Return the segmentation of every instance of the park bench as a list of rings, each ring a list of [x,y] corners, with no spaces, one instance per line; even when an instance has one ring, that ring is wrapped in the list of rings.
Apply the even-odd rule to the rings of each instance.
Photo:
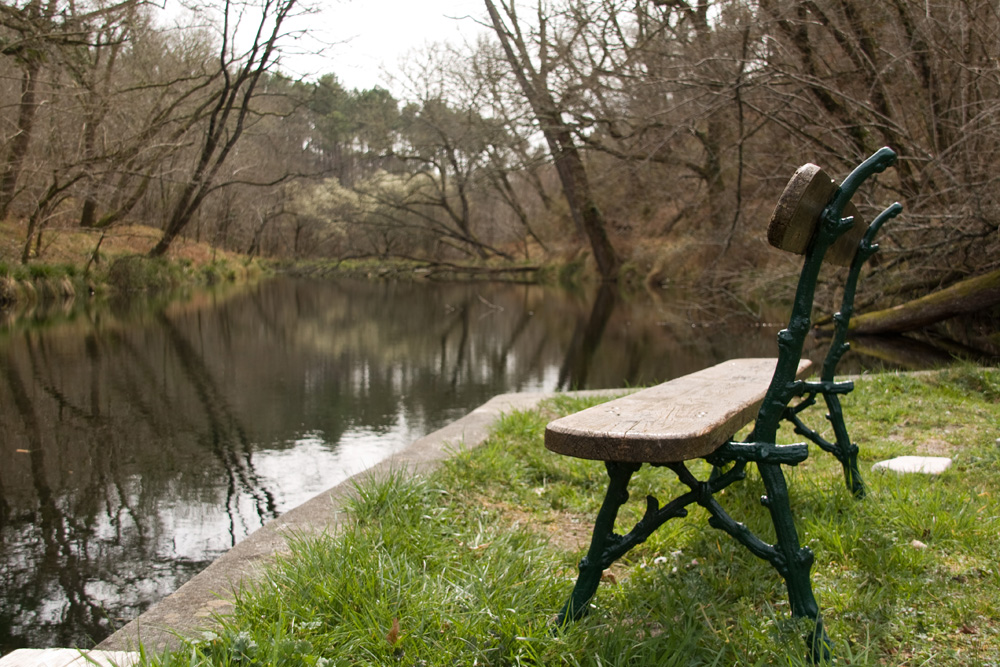
[[[577,582],[558,618],[558,625],[583,617],[606,569],[671,518],[686,516],[688,505],[697,504],[709,511],[708,525],[727,533],[755,555],[770,563],[785,580],[793,618],[808,618],[812,629],[806,640],[813,661],[829,658],[831,648],[811,586],[812,551],[800,544],[793,518],[782,465],[796,465],[808,457],[808,443],[777,445],[775,439],[781,420],[788,420],[808,440],[837,457],[844,469],[846,485],[859,498],[865,491],[857,465],[857,446],[850,441],[839,398],[853,389],[853,383],[834,381],[835,368],[848,348],[846,337],[860,270],[877,249],[873,239],[882,225],[903,209],[898,203],[886,208],[867,226],[849,201],[863,181],[895,163],[896,153],[885,147],[857,167],[839,187],[819,167],[810,164],[798,169],[781,195],[768,228],[768,242],[781,249],[805,255],[788,326],[779,333],[777,359],[735,359],[549,422],[545,434],[545,446],[556,453],[604,462],[609,478],[607,493],[596,518],[590,547],[580,564]],[[811,324],[811,313],[820,268],[824,261],[848,266],[840,310],[834,317],[835,329],[817,381],[805,381],[813,365],[801,355]],[[619,509],[628,499],[629,480],[643,464],[669,468],[688,490],[664,505],[647,495],[644,515],[628,533],[618,535],[614,530]],[[757,464],[766,494],[761,501],[770,514],[776,537],[774,545],[766,542],[728,514],[716,497],[723,489],[744,478],[750,462]],[[800,413],[823,396],[835,438],[829,441],[805,423]],[[699,480],[685,462],[704,458],[712,467],[707,479]],[[734,433],[752,422],[752,431],[742,442],[733,441]]]

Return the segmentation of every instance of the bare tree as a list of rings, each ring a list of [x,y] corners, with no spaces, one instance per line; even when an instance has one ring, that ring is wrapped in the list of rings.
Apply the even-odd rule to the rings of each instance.
[[[225,0],[222,13],[217,67],[210,77],[213,92],[204,108],[206,124],[200,138],[195,163],[185,177],[180,191],[173,202],[171,212],[160,239],[150,252],[153,257],[164,255],[176,237],[191,221],[201,205],[214,188],[219,171],[235,149],[253,116],[254,104],[262,78],[275,65],[283,39],[289,36],[285,29],[285,23],[296,9],[296,0],[265,0],[258,6]],[[243,22],[254,17],[256,12],[255,28],[245,45],[239,42],[243,37],[239,29]]]
[[[559,47],[566,47],[549,40],[551,17],[544,12],[540,3],[532,34],[537,38],[532,46],[538,51],[529,51],[529,41],[518,18],[515,1],[499,2],[503,15],[492,0],[485,0],[492,27],[500,42],[506,60],[532,110],[551,153],[573,219],[589,241],[600,277],[603,281],[612,282],[617,280],[621,261],[609,238],[604,217],[593,195],[586,166],[570,126],[563,118],[563,110],[552,95],[554,67],[558,59]]]
[[[17,193],[17,187],[34,132],[35,119],[39,104],[39,80],[46,62],[54,62],[57,67],[74,53],[100,45],[101,35],[114,34],[142,0],[127,0],[118,3],[89,5],[72,2],[62,3],[57,0],[29,0],[25,4],[11,3],[0,3],[0,56],[11,58],[21,70],[21,81],[16,126],[7,146],[0,173],[0,219],[5,218],[10,204]]]
[[[774,110],[769,121],[785,131],[785,144],[831,164],[852,162],[882,145],[890,145],[901,154],[896,192],[907,204],[907,214],[886,231],[885,249],[897,264],[904,263],[912,280],[901,285],[896,274],[897,289],[914,294],[1000,267],[1000,180],[992,157],[1000,147],[1000,71],[994,66],[1000,56],[1000,16],[995,3],[987,1],[903,0],[869,3],[852,0],[815,0],[808,2],[761,0],[759,18],[768,48],[762,61],[771,82],[756,100]]]

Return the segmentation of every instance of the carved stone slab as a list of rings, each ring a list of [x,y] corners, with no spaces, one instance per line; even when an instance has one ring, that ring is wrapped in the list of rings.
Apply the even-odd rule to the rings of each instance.
[[[745,358],[727,361],[714,366],[550,422],[546,427],[545,446],[551,451],[579,458],[623,462],[669,463],[695,459],[711,453],[756,417],[778,361],[772,358]],[[797,378],[807,377],[812,364],[808,359],[799,363]]]
[[[817,165],[809,163],[799,168],[789,181],[778,200],[768,226],[768,241],[774,247],[801,255],[805,254],[816,233],[820,215],[838,189],[837,183]],[[828,251],[825,260],[841,266],[850,266],[858,246],[868,226],[852,203],[848,202],[842,216],[855,218],[853,227],[838,239]]]

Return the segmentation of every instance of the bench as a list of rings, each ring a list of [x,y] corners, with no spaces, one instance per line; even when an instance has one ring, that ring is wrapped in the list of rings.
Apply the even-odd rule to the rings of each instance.
[[[770,244],[805,256],[788,326],[778,334],[778,358],[732,360],[549,422],[545,431],[545,446],[556,453],[604,462],[609,480],[605,498],[597,514],[590,546],[579,566],[579,577],[557,620],[559,626],[584,616],[600,582],[603,571],[670,519],[686,516],[688,505],[699,504],[710,513],[709,525],[730,535],[755,555],[769,562],[785,580],[793,618],[810,618],[812,629],[806,640],[813,661],[830,658],[831,648],[811,586],[812,551],[800,544],[791,509],[782,465],[795,465],[808,457],[808,443],[781,445],[775,443],[779,422],[786,420],[809,441],[837,457],[843,466],[847,487],[860,499],[865,490],[857,465],[858,447],[850,441],[839,398],[853,389],[852,383],[834,381],[835,368],[848,348],[846,338],[860,271],[877,249],[873,239],[883,224],[902,210],[894,203],[866,225],[849,201],[863,181],[895,163],[896,153],[884,147],[852,171],[839,188],[817,165],[806,165],[797,171],[781,194],[767,231]],[[801,355],[811,324],[811,314],[819,271],[824,261],[848,266],[841,308],[834,318],[835,330],[817,381],[805,381],[813,365]],[[727,513],[715,496],[730,485],[745,478],[747,464],[756,463],[765,488],[762,504],[768,509],[775,531],[775,544],[767,543]],[[670,469],[688,490],[664,505],[649,495],[643,517],[625,535],[614,532],[618,511],[628,499],[630,477],[644,464]],[[823,396],[835,437],[830,442],[805,423],[800,413]],[[705,480],[698,479],[685,462],[704,458],[712,467]],[[734,433],[753,422],[752,431],[743,442],[733,441]]]

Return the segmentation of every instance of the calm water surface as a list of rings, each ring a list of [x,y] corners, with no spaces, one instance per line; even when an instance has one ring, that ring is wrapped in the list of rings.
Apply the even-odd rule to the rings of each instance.
[[[665,299],[625,305],[607,293],[583,296],[533,286],[390,284],[279,279],[224,298],[205,295],[165,307],[86,309],[61,324],[7,327],[0,338],[0,654],[20,647],[91,646],[174,590],[259,526],[502,392],[611,387],[660,382],[735,356],[774,356],[776,330],[736,316],[723,326],[702,326],[703,311]]]

